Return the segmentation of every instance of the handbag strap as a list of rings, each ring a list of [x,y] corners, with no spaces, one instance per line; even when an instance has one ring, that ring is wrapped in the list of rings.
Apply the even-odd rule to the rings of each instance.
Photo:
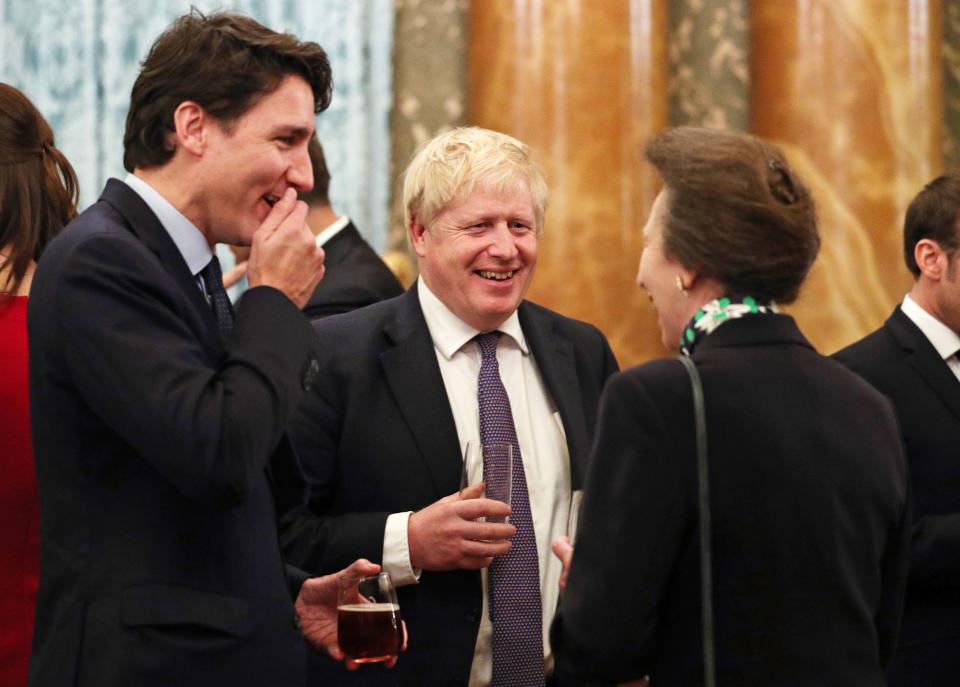
[[[699,496],[699,514],[702,612],[704,672],[705,687],[716,687],[714,642],[712,579],[711,528],[711,517],[706,426],[704,396],[701,380],[696,366],[688,356],[682,355],[677,358],[684,366],[689,376],[693,394],[695,417],[697,461]]]

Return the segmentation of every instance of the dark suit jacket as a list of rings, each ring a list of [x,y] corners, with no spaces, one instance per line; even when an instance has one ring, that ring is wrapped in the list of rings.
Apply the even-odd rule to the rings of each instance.
[[[41,511],[41,576],[30,684],[36,687],[56,685],[139,686],[199,685],[302,686],[305,672],[304,646],[296,625],[292,597],[306,576],[285,568],[278,541],[277,512],[300,502],[303,484],[284,427],[315,372],[309,364],[312,332],[305,318],[283,294],[266,286],[247,291],[230,341],[220,340],[213,314],[176,247],[147,205],[126,184],[110,179],[99,202],[83,213],[47,249],[35,275],[29,312],[32,418]]]
[[[730,321],[709,335],[693,353],[704,384],[711,484],[714,603],[718,684],[728,687],[806,685],[846,687],[884,685],[883,668],[894,647],[906,574],[908,529],[908,487],[893,411],[886,399],[848,370],[815,352],[787,315],[766,315]],[[572,568],[551,634],[558,664],[591,679],[619,682],[649,674],[656,687],[688,687],[703,684],[697,484],[693,401],[689,377],[677,360],[662,360],[634,368],[610,379],[603,397],[593,457],[587,477]]]
[[[321,570],[358,557],[381,562],[385,523],[389,514],[420,509],[458,490],[462,464],[457,432],[429,332],[414,287],[404,295],[351,313],[317,322],[322,377],[330,382],[308,394],[294,422],[292,436],[308,480],[309,504],[303,511],[291,514],[284,522],[283,543],[289,559],[307,570]],[[327,660],[317,670],[335,670],[333,683],[399,684],[413,686],[467,684],[481,615],[482,593],[479,571],[423,572],[419,583],[399,589],[401,612],[408,626],[411,646],[391,672],[368,667],[349,676]],[[519,308],[521,326],[549,392],[562,419],[569,449],[573,489],[578,489],[586,465],[602,384],[617,366],[605,338],[596,328],[561,316],[526,301]]]
[[[891,685],[911,686],[955,684],[960,673],[960,383],[920,329],[898,307],[880,329],[834,356],[858,373],[893,401],[900,423],[912,484],[914,517],[911,568],[898,653],[890,672]]]
[[[349,222],[344,228],[324,244],[326,273],[304,309],[304,313],[312,320],[349,311],[399,295],[404,292],[401,284],[377,254],[361,236],[353,223]]]

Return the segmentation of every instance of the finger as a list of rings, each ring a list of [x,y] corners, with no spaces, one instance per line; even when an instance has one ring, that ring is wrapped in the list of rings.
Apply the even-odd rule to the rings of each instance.
[[[262,240],[273,234],[282,224],[295,208],[297,203],[297,196],[296,191],[292,188],[288,188],[280,199],[274,204],[269,213],[254,234],[254,241]]]
[[[408,644],[408,634],[407,627],[405,621],[401,620],[403,632],[403,644],[400,651],[406,651]]]
[[[357,670],[360,664],[356,661],[351,659],[344,660],[344,664],[347,670],[352,671]]]
[[[487,558],[500,556],[506,554],[512,546],[512,543],[508,540],[495,541],[497,542],[473,541],[467,541],[463,542],[461,549],[462,554],[474,558]]]
[[[340,573],[341,575],[358,576],[367,576],[374,575],[380,572],[380,566],[371,562],[366,559],[358,559]]]
[[[397,661],[397,657],[395,656],[391,658],[384,662],[384,666],[387,668],[391,668],[395,666]]]
[[[508,540],[516,534],[516,527],[510,524],[500,523],[469,522],[464,524],[460,531],[464,539],[479,541],[491,541]]]
[[[463,557],[457,566],[458,569],[474,570],[489,567],[493,561],[492,557],[481,558],[471,557]]]
[[[552,551],[561,561],[565,566],[568,565],[573,553],[573,547],[568,536],[564,535],[555,539],[552,545]]]
[[[302,239],[312,241],[315,245],[315,237],[308,231],[306,223],[306,218],[308,211],[308,207],[305,202],[297,200],[288,214],[282,218],[274,233],[280,233],[286,235],[295,235],[300,234]]]
[[[482,497],[485,488],[485,484],[481,482],[481,483],[467,487],[457,494],[452,496],[457,496],[461,499],[476,499]]]
[[[495,499],[481,498],[471,498],[473,499],[464,500],[457,504],[458,514],[465,519],[472,520],[483,516],[504,517],[509,516],[512,512],[510,506],[503,502]]]
[[[326,647],[327,652],[330,657],[337,661],[344,660],[344,655],[342,651],[338,645],[334,644]]]

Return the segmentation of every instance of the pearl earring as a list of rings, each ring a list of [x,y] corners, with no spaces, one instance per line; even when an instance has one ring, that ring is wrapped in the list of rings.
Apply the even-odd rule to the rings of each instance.
[[[678,274],[675,281],[677,289],[685,296],[688,296],[689,294],[688,290],[684,286],[681,278]]]

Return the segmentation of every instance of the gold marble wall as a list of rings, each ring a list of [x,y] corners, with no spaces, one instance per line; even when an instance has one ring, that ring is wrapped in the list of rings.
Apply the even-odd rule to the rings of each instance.
[[[528,297],[565,314],[597,324],[608,337],[622,366],[664,354],[648,299],[635,285],[642,226],[658,186],[654,173],[642,160],[642,142],[667,124],[666,62],[667,0],[569,0],[545,2],[534,0],[485,0],[470,3],[469,78],[469,123],[509,133],[532,146],[552,191],[545,232],[540,241],[538,270]]]
[[[947,0],[944,5],[943,30],[944,94],[945,105],[944,148],[944,162],[947,169],[960,169],[960,2]]]
[[[922,185],[941,171],[943,106],[941,47],[941,3],[937,0],[905,0],[894,2],[864,2],[860,0],[786,0],[751,3],[751,131],[781,145],[801,175],[811,186],[818,204],[823,248],[799,301],[790,309],[812,341],[822,352],[832,352],[879,326],[912,283],[901,258],[901,227],[905,208]]]

